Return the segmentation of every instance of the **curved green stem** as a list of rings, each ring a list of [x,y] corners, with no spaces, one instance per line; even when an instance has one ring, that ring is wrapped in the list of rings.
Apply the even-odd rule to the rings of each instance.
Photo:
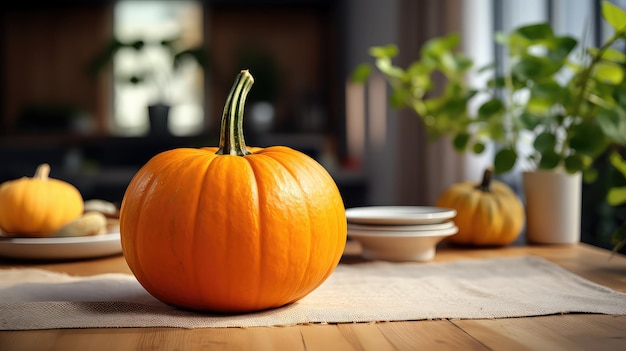
[[[251,154],[245,144],[243,133],[243,120],[246,97],[254,82],[254,79],[248,70],[242,70],[237,76],[229,94],[224,109],[221,122],[219,148],[216,153],[220,155],[228,155],[243,156]]]

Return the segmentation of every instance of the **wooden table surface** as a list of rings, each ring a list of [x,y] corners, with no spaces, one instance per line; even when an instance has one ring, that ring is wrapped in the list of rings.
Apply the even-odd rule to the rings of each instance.
[[[289,327],[229,328],[186,329],[162,328],[67,329],[23,331],[0,331],[0,350],[65,350],[180,350],[276,350],[281,351],[304,350],[308,351],[363,350],[566,350],[626,350],[626,316],[587,314],[567,314],[550,316],[480,320],[437,320],[319,325],[301,325]],[[534,255],[543,257],[587,279],[622,292],[626,292],[626,257],[584,244],[560,246],[517,246],[493,249],[439,248],[434,262],[444,262],[470,258],[474,259]],[[77,275],[90,275],[112,272],[131,273],[122,256],[73,262],[43,263],[0,261],[0,268],[19,267],[40,268]],[[349,242],[342,264],[348,264],[360,261],[356,244]]]

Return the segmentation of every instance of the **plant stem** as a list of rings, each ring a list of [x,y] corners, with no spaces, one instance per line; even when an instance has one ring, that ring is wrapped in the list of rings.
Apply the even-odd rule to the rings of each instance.
[[[227,155],[244,156],[252,153],[246,148],[243,132],[243,120],[245,103],[247,95],[255,81],[248,70],[242,70],[237,76],[229,94],[225,105],[221,122],[219,148],[216,154],[223,155]]]
[[[49,177],[50,169],[51,171],[49,164],[45,163],[38,165],[33,178],[36,179],[43,180],[47,180]]]
[[[476,186],[476,189],[480,190],[484,192],[490,192],[491,190],[491,185],[492,169],[491,167],[487,167],[484,172],[482,180],[480,184]]]

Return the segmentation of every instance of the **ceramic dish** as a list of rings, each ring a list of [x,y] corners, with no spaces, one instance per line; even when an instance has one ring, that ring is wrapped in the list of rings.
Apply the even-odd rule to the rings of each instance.
[[[348,230],[352,229],[356,231],[362,230],[363,231],[398,231],[403,232],[407,231],[411,232],[418,231],[430,231],[435,230],[448,229],[454,227],[455,225],[453,221],[446,221],[441,223],[426,224],[412,225],[386,225],[368,224],[364,224],[348,223]]]
[[[81,259],[107,256],[121,253],[122,250],[119,232],[105,234],[94,236],[72,237],[46,238],[20,238],[0,237],[0,257],[23,259],[56,260],[65,259]]]
[[[450,228],[437,230],[405,232],[393,231],[356,230],[352,229],[348,229],[348,236],[359,243],[362,250],[361,254],[364,258],[372,260],[401,261],[418,261],[423,262],[432,260],[435,255],[437,245],[445,238],[458,232],[458,228],[455,226]]]
[[[440,223],[450,219],[456,216],[456,210],[447,208],[420,206],[371,206],[367,207],[357,207],[346,209],[346,215],[348,223],[365,224],[390,225],[406,225],[425,224]]]

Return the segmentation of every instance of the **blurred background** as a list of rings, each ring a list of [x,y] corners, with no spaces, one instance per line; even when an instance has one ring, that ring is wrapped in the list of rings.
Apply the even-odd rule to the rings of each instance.
[[[430,38],[454,32],[461,34],[462,50],[480,66],[493,62],[502,54],[492,41],[496,31],[507,31],[522,24],[550,21],[557,32],[581,37],[584,22],[589,24],[591,44],[598,45],[608,33],[599,13],[600,1],[532,0],[206,0],[155,1],[122,0],[63,0],[40,2],[3,1],[0,24],[0,181],[32,175],[40,162],[52,164],[51,176],[69,181],[78,187],[85,199],[103,199],[119,203],[131,177],[152,155],[176,147],[216,146],[222,109],[234,78],[240,69],[249,69],[256,80],[247,103],[245,130],[248,146],[286,145],[309,154],[325,166],[336,180],[347,207],[370,205],[432,205],[440,192],[453,183],[464,180],[478,181],[491,156],[491,149],[481,156],[455,154],[448,140],[430,142],[413,111],[390,109],[387,103],[388,88],[382,78],[374,76],[366,87],[349,83],[350,73],[358,64],[372,60],[367,51],[371,46],[395,43],[401,48],[397,63],[404,66],[416,58],[421,45]],[[609,235],[615,225],[615,210],[603,202],[602,172],[597,183],[586,185],[583,195],[583,241],[610,248]],[[519,170],[501,178],[518,191],[521,182]],[[626,9],[626,0],[612,1]]]

